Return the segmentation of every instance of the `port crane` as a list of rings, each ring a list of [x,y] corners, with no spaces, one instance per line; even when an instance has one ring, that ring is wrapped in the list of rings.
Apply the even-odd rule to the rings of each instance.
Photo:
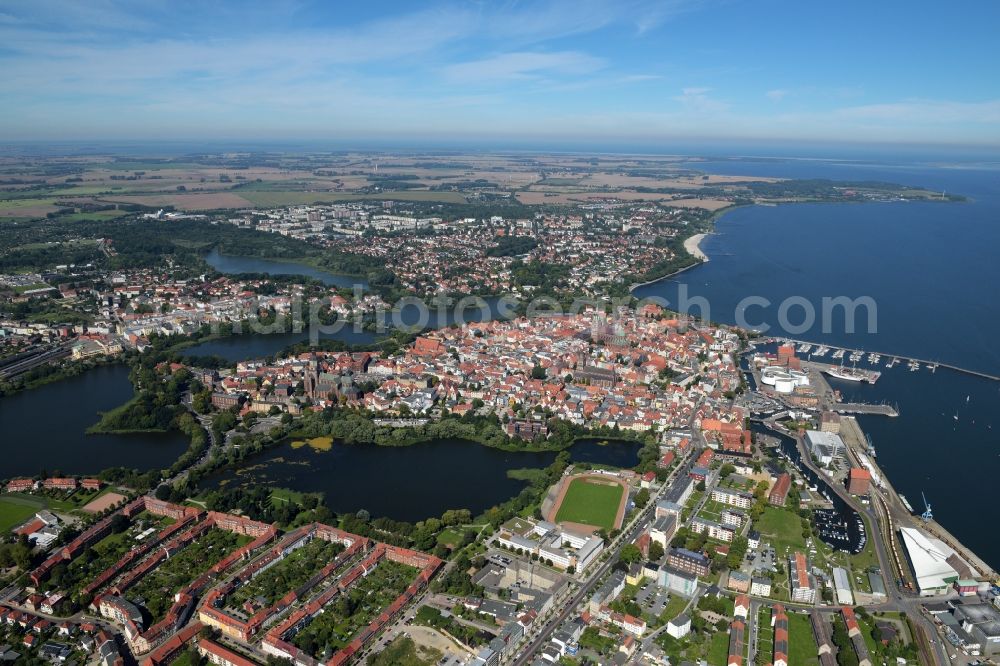
[[[926,522],[933,519],[931,504],[927,500],[923,492],[921,492],[922,499],[925,507],[925,511],[921,514],[921,518]]]

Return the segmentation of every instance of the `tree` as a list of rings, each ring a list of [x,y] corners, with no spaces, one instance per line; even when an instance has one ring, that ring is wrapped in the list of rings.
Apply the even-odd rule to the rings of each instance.
[[[531,374],[532,379],[541,380],[546,379],[546,372],[545,368],[540,365],[536,364],[532,369]]]
[[[629,564],[640,561],[642,558],[642,554],[638,547],[634,544],[627,544],[621,548],[619,555],[619,561]]]
[[[635,503],[636,507],[643,507],[648,503],[650,494],[648,489],[642,487],[636,494],[634,498]]]
[[[649,560],[655,562],[661,561],[665,554],[664,547],[657,541],[651,541],[649,548]]]

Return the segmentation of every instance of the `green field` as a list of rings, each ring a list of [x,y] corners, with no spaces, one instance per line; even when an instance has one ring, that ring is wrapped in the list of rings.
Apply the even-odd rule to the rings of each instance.
[[[817,655],[817,647],[812,630],[812,626],[808,616],[793,612],[788,612],[789,624],[788,630],[789,636],[789,663],[805,666],[816,666],[819,662]]]
[[[437,202],[448,203],[466,203],[466,198],[458,192],[400,191],[390,191],[368,194],[289,191],[260,191],[239,189],[232,192],[255,205],[262,207],[275,207],[304,204],[367,200],[388,200]]]
[[[761,533],[763,540],[773,545],[779,558],[785,558],[790,552],[799,551],[805,551],[805,540],[802,535],[802,525],[800,516],[790,511],[774,507],[767,506],[754,528]]]
[[[15,527],[25,522],[39,510],[44,507],[26,502],[19,501],[19,498],[6,497],[0,498],[0,533],[6,534]]]
[[[20,199],[0,199],[0,212],[8,212],[15,211],[26,208],[54,205],[55,201],[50,198],[22,198]]]
[[[95,220],[100,221],[118,218],[127,214],[127,212],[122,210],[101,210],[101,211],[73,213],[62,216],[60,216],[60,220],[72,222],[81,221],[88,221]]]
[[[597,526],[609,530],[614,528],[618,510],[624,490],[619,484],[593,482],[590,478],[581,478],[571,481],[556,516],[556,523],[565,521]]]
[[[729,635],[727,631],[723,630],[713,634],[709,642],[709,646],[705,658],[709,666],[723,666],[727,663],[729,651]]]

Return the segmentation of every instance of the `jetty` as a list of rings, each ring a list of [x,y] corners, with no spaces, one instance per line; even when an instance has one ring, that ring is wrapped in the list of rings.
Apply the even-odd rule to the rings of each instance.
[[[891,417],[896,417],[900,415],[897,407],[892,405],[884,404],[850,403],[838,403],[830,407],[832,410],[842,414],[862,414],[879,415]]]

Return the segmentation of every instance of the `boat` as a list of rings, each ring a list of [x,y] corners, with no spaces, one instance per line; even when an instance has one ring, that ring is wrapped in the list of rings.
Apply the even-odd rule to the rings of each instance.
[[[824,370],[825,373],[835,378],[850,381],[859,382],[864,381],[873,384],[879,379],[881,373],[874,371],[863,370],[855,368],[850,368],[843,366],[838,366],[834,367],[830,367]]]
[[[837,359],[842,359],[846,351],[842,349],[838,349],[833,352],[832,357],[832,358]]]
[[[832,367],[824,371],[830,376],[847,381],[856,381],[860,382],[864,379],[863,375],[855,369],[847,368],[842,366],[840,367]]]
[[[907,499],[904,495],[899,495],[899,498],[904,507],[912,514],[914,511]]]

